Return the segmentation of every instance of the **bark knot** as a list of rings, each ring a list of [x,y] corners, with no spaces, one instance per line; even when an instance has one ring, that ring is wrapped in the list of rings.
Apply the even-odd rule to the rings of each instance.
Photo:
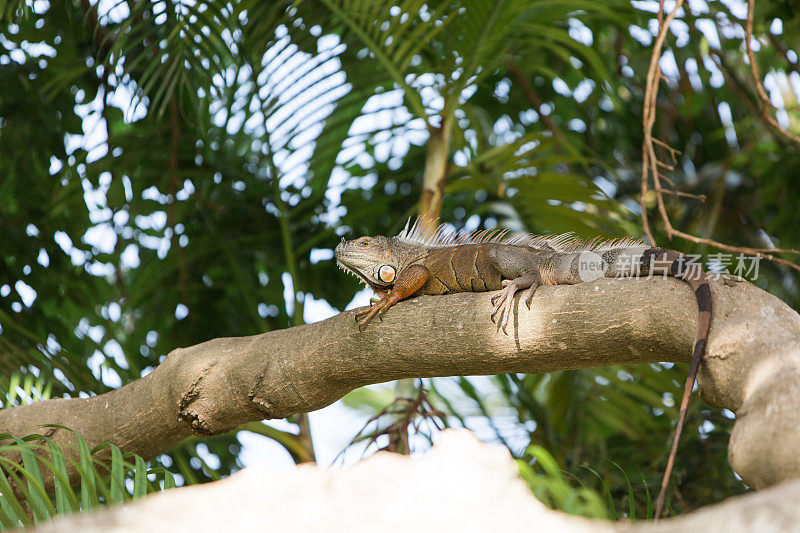
[[[273,418],[274,404],[268,400],[259,396],[259,391],[263,388],[263,383],[266,378],[266,373],[261,373],[253,386],[247,396],[249,400],[253,402],[257,409],[264,414],[265,418]]]
[[[203,390],[204,381],[212,369],[216,366],[217,362],[212,362],[204,365],[202,369],[186,391],[182,394],[178,402],[178,419],[188,424],[196,435],[203,436],[210,436],[220,432],[213,429],[208,415],[205,411],[201,397]]]

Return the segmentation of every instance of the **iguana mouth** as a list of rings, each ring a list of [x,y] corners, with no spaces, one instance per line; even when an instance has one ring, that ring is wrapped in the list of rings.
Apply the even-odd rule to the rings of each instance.
[[[348,267],[343,263],[337,259],[337,266],[342,270],[358,278],[366,284],[371,286],[369,280],[359,272]]]
[[[341,243],[335,251],[335,257],[337,265],[340,269],[358,278],[368,287],[374,290],[380,290],[380,287],[372,282],[357,270],[347,265],[345,260],[341,257],[342,253],[339,251],[339,247],[343,245]]]

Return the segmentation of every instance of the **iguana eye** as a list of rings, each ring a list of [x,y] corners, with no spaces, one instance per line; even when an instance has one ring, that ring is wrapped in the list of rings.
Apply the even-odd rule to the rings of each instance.
[[[385,283],[391,283],[395,278],[395,272],[396,274],[395,268],[388,265],[384,265],[379,268],[378,275],[379,280]]]
[[[369,240],[367,239],[365,239],[361,241],[358,243],[362,246],[368,246],[369,244]]]

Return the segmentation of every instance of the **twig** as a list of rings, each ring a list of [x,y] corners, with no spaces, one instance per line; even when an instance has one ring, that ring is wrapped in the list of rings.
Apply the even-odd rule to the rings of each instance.
[[[698,237],[673,228],[665,208],[663,198],[664,194],[705,200],[706,196],[665,189],[661,185],[662,179],[674,186],[670,179],[659,172],[659,168],[673,170],[673,166],[659,161],[655,152],[655,144],[667,150],[673,163],[677,163],[677,157],[681,152],[652,135],[656,113],[656,102],[661,74],[658,62],[668,30],[669,25],[683,4],[683,0],[677,0],[674,8],[665,18],[662,0],[657,17],[659,21],[659,32],[654,43],[646,81],[643,108],[643,129],[644,137],[642,149],[643,162],[641,180],[641,195],[642,223],[644,231],[652,244],[656,244],[648,221],[646,200],[649,187],[649,180],[652,176],[659,214],[669,239],[677,237],[699,244],[709,245],[721,250],[751,255],[758,255],[776,263],[800,271],[800,265],[778,257],[774,254],[788,253],[800,255],[800,251],[791,249],[767,249],[728,245],[708,238]],[[784,130],[767,111],[770,102],[761,84],[750,43],[752,36],[753,0],[748,0],[749,4],[748,19],[746,31],[746,43],[751,69],[760,99],[763,105],[762,118],[792,141],[800,143],[799,138]],[[720,63],[724,60],[719,51],[712,51]],[[744,99],[752,105],[749,98]]]
[[[763,121],[764,120],[759,110],[754,101],[757,98],[750,94],[740,79],[736,75],[733,69],[725,59],[721,50],[713,48],[709,48],[709,53],[712,59],[723,75],[728,85],[746,104],[752,113],[757,116]],[[776,133],[770,128],[769,131],[774,134]]]
[[[710,245],[721,250],[741,253],[749,255],[758,255],[776,263],[783,264],[800,272],[800,266],[787,260],[776,257],[772,254],[785,253],[797,254],[800,255],[800,251],[792,249],[755,248],[729,245],[715,241],[711,239],[699,237],[682,232],[678,230],[674,230],[674,235],[683,239],[700,244]]]
[[[768,32],[767,37],[772,45],[779,51],[786,62],[789,66],[790,70],[800,75],[800,67],[798,64],[798,62],[791,59],[788,54],[788,49],[780,39],[770,32]]]
[[[672,147],[666,143],[656,138],[653,138],[652,141],[662,147],[668,150],[674,162],[677,162],[676,155],[680,155],[682,152]]]
[[[663,14],[663,1],[661,2],[658,16],[660,24],[659,31],[653,47],[646,82],[645,99],[643,109],[643,127],[644,137],[642,149],[643,163],[641,182],[641,195],[640,202],[642,213],[643,229],[651,243],[655,244],[655,240],[648,221],[646,199],[648,188],[648,182],[651,172],[656,189],[661,189],[661,184],[659,179],[652,133],[656,114],[656,101],[660,76],[660,68],[658,63],[669,26],[683,3],[683,0],[677,0],[674,8],[662,22]],[[674,232],[667,216],[662,196],[657,193],[656,198],[659,211],[664,221],[667,234],[670,238]]]
[[[333,461],[344,460],[344,452],[356,443],[367,441],[363,454],[384,435],[388,437],[389,441],[386,446],[379,447],[378,451],[384,450],[406,454],[410,453],[409,432],[415,435],[421,432],[421,424],[428,420],[436,429],[441,430],[447,427],[446,414],[434,407],[428,399],[426,391],[420,382],[416,398],[397,396],[392,402],[370,418],[347,445],[340,452]],[[389,414],[394,420],[385,428],[377,427],[373,432],[367,432],[368,427]]]
[[[748,90],[743,81],[738,78],[733,67],[726,61],[721,50],[711,47],[709,51],[710,56],[719,70],[723,75],[729,88],[740,97],[747,106],[752,115],[756,117],[765,125],[768,132],[772,135],[776,142],[782,146],[785,146],[792,141],[784,136],[777,130],[772,127],[768,120],[770,114],[764,115],[757,104],[760,101],[758,96],[753,94]]]
[[[662,194],[667,194],[679,197],[684,197],[693,198],[701,201],[705,201],[707,199],[706,195],[699,194],[694,194],[686,192],[673,190],[669,189],[656,189],[656,192]]]
[[[676,185],[673,180],[672,180],[667,176],[663,174],[660,174],[661,179],[662,179],[668,183],[673,187],[676,187]]]
[[[748,10],[744,38],[751,74],[757,93],[762,105],[761,110],[761,114],[763,118],[768,124],[785,137],[795,143],[800,145],[800,138],[783,128],[771,114],[769,110],[773,107],[770,99],[763,86],[754,54],[752,49],[754,8],[755,0],[748,0]]]

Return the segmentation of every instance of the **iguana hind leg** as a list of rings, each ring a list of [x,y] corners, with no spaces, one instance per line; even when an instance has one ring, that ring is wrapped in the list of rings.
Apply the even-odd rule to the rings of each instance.
[[[508,336],[507,328],[510,318],[514,297],[517,291],[527,289],[525,302],[528,309],[530,308],[532,298],[535,291],[541,283],[541,276],[537,269],[533,272],[511,280],[503,280],[502,283],[503,288],[500,293],[491,298],[491,303],[495,306],[491,315],[491,321],[495,323],[498,313],[502,313],[498,323],[498,330],[501,329]]]

